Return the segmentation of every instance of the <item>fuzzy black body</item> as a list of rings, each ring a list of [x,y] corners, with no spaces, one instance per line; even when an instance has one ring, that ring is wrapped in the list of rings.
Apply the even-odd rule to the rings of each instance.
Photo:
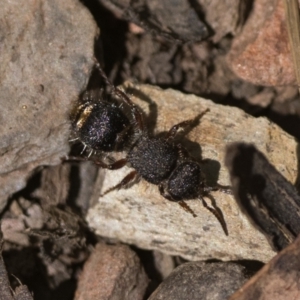
[[[131,183],[137,182],[140,177],[152,184],[157,185],[162,196],[168,200],[173,201],[177,201],[182,208],[190,213],[195,217],[197,216],[192,210],[184,201],[197,198],[201,200],[205,208],[214,214],[221,223],[226,234],[227,230],[225,222],[219,209],[213,204],[213,208],[208,206],[203,197],[207,195],[209,191],[218,190],[215,188],[207,187],[202,179],[200,165],[191,158],[187,150],[180,144],[176,142],[175,138],[178,133],[194,126],[198,124],[200,117],[209,110],[207,110],[197,116],[193,119],[183,121],[171,127],[169,131],[164,135],[154,136],[149,136],[149,132],[144,120],[144,115],[141,109],[131,100],[127,94],[112,84],[102,69],[99,63],[96,63],[96,67],[99,71],[106,84],[110,87],[112,93],[124,104],[131,116],[130,121],[119,107],[113,104],[100,99],[98,102],[87,101],[77,108],[73,123],[79,137],[83,143],[93,149],[105,151],[114,153],[117,145],[125,145],[125,157],[109,163],[97,159],[95,162],[100,167],[112,170],[116,170],[128,165],[133,168],[120,182],[105,191],[101,196],[103,196],[115,190],[126,187]]]
[[[116,104],[101,100],[96,102],[92,101],[87,101],[78,106],[73,116],[73,128],[80,141],[89,148],[93,150],[109,152],[117,150],[123,146],[127,138],[128,131],[130,127],[130,122],[128,118]]]
[[[177,201],[193,199],[197,198],[201,193],[202,187],[201,183],[202,181],[201,170],[200,166],[197,162],[193,161],[187,161],[178,165],[172,173],[165,184],[166,187],[165,190],[171,197],[168,199],[172,200]]]
[[[128,154],[128,160],[131,165],[143,179],[153,184],[158,184],[165,179],[170,175],[175,166],[178,155],[178,150],[173,143],[170,143],[164,139],[160,138],[150,138],[147,136],[141,136]]]

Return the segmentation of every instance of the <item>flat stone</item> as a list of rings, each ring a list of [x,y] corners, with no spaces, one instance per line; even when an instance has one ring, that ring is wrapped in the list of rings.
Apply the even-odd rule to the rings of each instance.
[[[87,220],[90,226],[99,235],[119,240],[125,243],[133,244],[141,248],[157,250],[172,255],[179,255],[189,260],[204,260],[213,258],[224,260],[232,260],[251,259],[266,262],[275,254],[262,234],[253,227],[245,216],[241,212],[233,196],[219,192],[210,193],[215,198],[217,206],[222,210],[229,232],[229,236],[225,235],[219,223],[211,213],[205,209],[199,200],[191,200],[187,202],[196,214],[196,218],[186,212],[176,203],[168,201],[160,195],[157,187],[142,180],[131,187],[109,193],[103,197],[98,198],[100,194],[120,181],[131,169],[125,166],[124,169],[111,171],[101,170],[92,199],[96,205],[89,210]],[[166,90],[147,85],[136,85],[132,90],[132,98],[134,102],[141,106],[150,119],[148,123],[151,129],[156,120],[156,132],[167,131],[174,125],[184,120],[193,118],[207,109],[211,110],[201,118],[199,124],[190,131],[186,138],[180,140],[196,160],[204,159],[202,167],[208,183],[212,185],[217,182],[225,186],[230,184],[228,172],[224,165],[225,146],[233,142],[241,141],[255,144],[258,149],[263,152],[280,173],[291,182],[295,182],[297,175],[297,158],[296,151],[297,145],[296,140],[265,118],[254,118],[237,108],[218,105],[209,100],[191,95],[187,95],[170,89]]]

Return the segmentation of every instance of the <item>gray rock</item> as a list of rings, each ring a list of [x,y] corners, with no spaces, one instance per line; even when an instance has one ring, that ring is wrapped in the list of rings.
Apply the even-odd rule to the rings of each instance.
[[[176,268],[170,275],[153,293],[148,300],[198,300],[222,300],[226,299],[242,285],[246,280],[244,273],[244,267],[233,263],[215,263],[193,262],[186,263]]]
[[[4,0],[2,4],[0,15],[1,60],[0,73],[1,83],[0,87],[1,103],[0,119],[2,123],[0,141],[0,187],[0,212],[6,203],[7,197],[25,186],[26,180],[37,166],[58,164],[61,157],[67,154],[69,149],[68,139],[69,131],[68,114],[72,104],[86,85],[92,65],[94,39],[97,33],[96,25],[88,11],[79,1],[55,1],[40,0],[35,2],[21,1],[10,1]]]
[[[136,2],[132,2],[128,0],[98,0],[119,17],[129,20],[137,24],[142,27],[147,31],[158,32],[162,31],[169,34],[173,32],[173,36],[177,36],[182,41],[199,41],[208,36],[212,36],[213,41],[217,44],[226,34],[235,34],[243,23],[247,6],[244,1],[238,0],[223,1],[213,0],[197,0],[190,6],[188,2],[182,1],[176,1],[170,0],[166,1],[150,0],[141,0]],[[206,24],[210,26],[210,32],[207,28]],[[201,22],[202,17],[205,23]]]
[[[105,6],[116,14],[124,18],[128,21],[136,23],[147,31],[158,35],[162,35],[165,39],[170,39],[174,44],[176,41],[187,42],[194,42],[203,40],[209,36],[209,31],[207,26],[201,19],[198,13],[189,2],[173,0],[157,1],[159,0],[144,0],[136,2],[125,0],[100,0]]]
[[[210,0],[197,0],[205,16],[206,21],[212,29],[214,33],[212,38],[215,43],[219,42],[226,34],[230,34],[235,35],[238,30],[243,23],[245,16],[245,11],[247,8],[245,1],[235,0],[226,1]]]

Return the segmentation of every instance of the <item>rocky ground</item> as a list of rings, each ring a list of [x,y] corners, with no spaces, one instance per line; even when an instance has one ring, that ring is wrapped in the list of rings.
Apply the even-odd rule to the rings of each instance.
[[[286,26],[283,1],[272,0],[188,1],[125,0],[48,1],[5,1],[0,16],[1,64],[0,68],[1,122],[2,126],[0,142],[1,188],[0,194],[1,226],[3,235],[1,239],[0,290],[1,299],[85,299],[233,299],[292,299],[298,294],[297,281],[300,260],[297,236],[300,226],[273,216],[259,201],[259,192],[252,205],[265,215],[261,218],[273,221],[276,231],[248,217],[240,206],[242,177],[235,177],[229,144],[240,142],[254,144],[276,170],[263,163],[272,174],[261,172],[269,189],[268,178],[281,188],[266,193],[290,203],[298,215],[298,199],[291,190],[298,186],[300,103]],[[100,61],[112,82],[120,86],[143,111],[149,133],[163,135],[174,125],[206,112],[192,128],[177,139],[196,161],[200,163],[208,185],[234,186],[233,195],[213,191],[211,201],[225,219],[225,227],[197,200],[187,201],[197,218],[177,204],[161,197],[157,186],[142,180],[125,189],[117,190],[102,196],[103,192],[121,180],[131,169],[127,166],[119,170],[106,171],[92,163],[104,155],[96,152],[86,161],[69,161],[65,159],[70,154],[86,158],[89,154],[82,144],[72,140],[77,137],[71,129],[70,114],[84,91],[103,88],[103,81],[94,67],[95,57]],[[283,234],[284,244],[292,243],[277,255],[276,228]],[[126,155],[126,151],[111,154],[116,159]]]

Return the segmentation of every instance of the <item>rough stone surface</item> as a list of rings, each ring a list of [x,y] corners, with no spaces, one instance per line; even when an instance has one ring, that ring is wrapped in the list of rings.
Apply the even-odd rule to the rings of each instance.
[[[134,300],[144,299],[145,292],[149,281],[141,264],[138,257],[128,246],[122,245],[112,245],[98,244],[88,260],[85,264],[84,268],[79,280],[75,298],[77,300],[116,300],[120,299],[125,300]]]
[[[211,0],[199,0],[195,1],[190,5],[184,1],[176,1],[170,0],[166,1],[152,0],[144,0],[140,1],[135,5],[127,0],[98,0],[116,15],[121,18],[124,18],[136,23],[140,26],[145,28],[145,31],[151,31],[152,28],[143,23],[150,21],[158,27],[158,31],[173,32],[183,41],[198,41],[207,36],[211,37],[213,41],[217,43],[227,34],[235,34],[242,22],[246,7],[243,0],[229,0],[225,1]],[[148,14],[141,14],[143,19],[139,22],[132,15],[137,15],[144,9]],[[131,25],[132,32],[140,33],[141,29]],[[209,25],[210,30],[208,32],[206,24]],[[202,22],[202,16],[204,17],[205,25]]]
[[[233,71],[240,77],[255,84],[272,86],[275,85],[288,85],[295,84],[296,82],[293,66],[292,55],[290,51],[283,1],[273,0],[254,1],[253,11],[242,31],[241,34],[234,39],[231,50],[228,55],[228,61]]]
[[[214,263],[193,262],[189,263],[185,263],[174,270],[170,275],[154,292],[150,297],[149,300],[179,300],[183,299],[188,300],[200,299],[217,300],[221,300],[226,299],[244,283],[246,279],[244,273],[244,267],[233,263]]]
[[[230,236],[225,236],[219,223],[213,215],[203,207],[199,200],[189,200],[188,204],[198,216],[194,218],[176,203],[166,200],[159,194],[157,186],[141,181],[130,188],[112,192],[102,197],[98,198],[102,192],[119,182],[124,176],[130,172],[129,168],[125,167],[121,170],[109,171],[101,170],[93,197],[98,199],[98,204],[89,210],[87,218],[89,224],[99,235],[117,239],[130,244],[134,244],[141,248],[158,250],[173,255],[179,255],[190,260],[201,260],[215,258],[224,260],[251,259],[263,261],[268,261],[274,254],[264,236],[253,227],[241,212],[232,196],[218,192],[212,193],[225,218]],[[164,91],[156,87],[141,85],[134,88],[132,99],[142,107],[148,115],[149,104],[141,99],[152,99],[150,119],[150,128],[153,124],[157,112],[157,132],[166,131],[174,125],[184,120],[192,118],[209,108],[210,110],[201,119],[199,125],[194,128],[187,137],[182,139],[182,143],[197,160],[204,159],[203,170],[209,185],[218,182],[223,185],[229,185],[229,174],[223,163],[226,145],[238,141],[253,143],[266,155],[271,163],[290,181],[294,184],[297,174],[297,158],[296,151],[297,145],[294,139],[265,118],[254,118],[236,108],[217,105],[208,100],[191,95],[186,95],[170,89]]]
[[[164,253],[157,251],[152,251],[153,255],[153,260],[155,268],[155,269],[159,275],[162,280],[169,276],[175,267],[175,262],[173,257]]]
[[[7,197],[25,186],[27,178],[38,165],[59,164],[61,156],[65,156],[69,148],[68,139],[69,133],[68,114],[72,104],[86,85],[92,65],[94,39],[97,34],[96,25],[91,16],[79,1],[49,1],[45,0],[33,1],[12,1],[4,0],[2,4],[0,14],[0,33],[1,47],[0,83],[1,106],[0,119],[1,123],[0,152],[0,163],[1,167],[0,180],[1,189],[0,194],[0,210],[5,206]]]
[[[274,299],[278,300],[295,299],[299,299],[300,291],[299,281],[300,275],[300,238],[298,237],[294,242],[282,251],[267,264],[238,291],[228,299],[231,300],[263,300]]]
[[[188,42],[194,42],[203,40],[209,36],[209,31],[207,26],[201,19],[198,13],[190,3],[185,1],[167,0],[163,1],[155,0],[142,0],[137,2],[118,0],[100,0],[105,6],[119,16],[133,22],[147,31],[163,36],[164,38],[171,39],[174,44],[175,41]]]
[[[243,19],[244,9],[244,1],[238,0],[221,1],[215,0],[197,0],[205,16],[205,19],[214,32],[212,38],[214,42],[218,42],[227,34],[235,34],[238,29],[240,24]]]

